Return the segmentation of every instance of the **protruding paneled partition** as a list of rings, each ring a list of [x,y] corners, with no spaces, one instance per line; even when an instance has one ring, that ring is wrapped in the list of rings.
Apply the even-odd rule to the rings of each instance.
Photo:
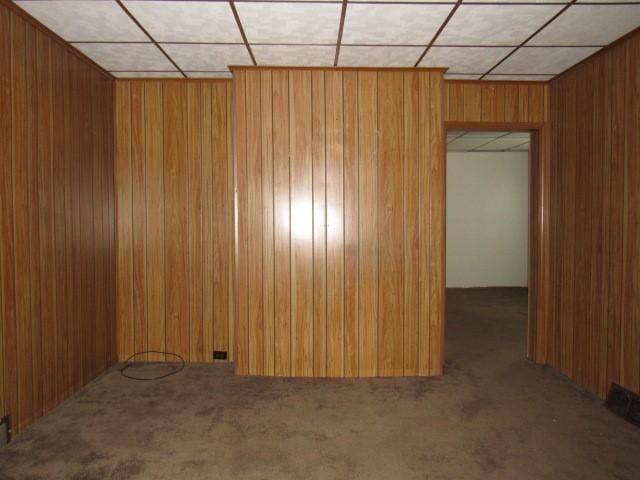
[[[236,370],[239,374],[289,376],[349,376],[440,375],[443,362],[444,276],[444,177],[443,82],[441,70],[407,69],[330,69],[234,68],[234,95],[237,277]]]

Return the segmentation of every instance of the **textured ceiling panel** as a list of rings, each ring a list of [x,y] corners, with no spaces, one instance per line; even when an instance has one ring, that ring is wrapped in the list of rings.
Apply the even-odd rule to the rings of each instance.
[[[514,49],[511,47],[431,47],[419,65],[422,67],[448,67],[451,73],[484,73]]]
[[[568,9],[553,22],[531,40],[528,44],[535,45],[607,45],[640,25],[640,4],[638,5],[589,5],[573,6]]]
[[[525,40],[561,9],[562,5],[463,5],[455,13],[437,40],[436,45],[518,45]]]
[[[332,46],[305,46],[283,45],[276,46],[268,45],[253,45],[252,50],[259,65],[273,65],[283,66],[287,65],[320,66],[332,66],[334,61],[336,48]]]
[[[560,73],[598,50],[598,47],[523,47],[516,52],[491,73],[519,74],[556,74]]]
[[[504,81],[539,81],[544,82],[550,80],[554,75],[497,75],[489,74],[484,77],[485,80]]]
[[[135,71],[133,72],[111,72],[115,77],[120,78],[183,78],[182,74],[178,71],[170,72],[145,72]]]
[[[419,57],[424,49],[423,47],[400,47],[378,46],[342,46],[340,50],[339,63],[340,66],[371,66],[394,67],[412,67]]]
[[[249,43],[335,43],[337,38],[342,6],[338,4],[316,3],[267,3],[244,2],[235,4]]]
[[[175,67],[170,62],[154,44],[120,44],[74,43],[73,46],[77,48],[87,56],[107,70],[111,71],[115,70],[120,71],[174,71]]]
[[[447,144],[447,151],[459,152],[462,151],[469,151],[477,148],[487,143],[491,139],[473,137],[469,137],[465,135],[454,140]]]
[[[446,81],[447,80],[479,80],[481,76],[480,74],[453,74],[445,73],[444,77]]]
[[[493,151],[525,151],[529,150],[530,136],[529,132],[512,132],[490,131],[468,131],[452,130],[447,132],[447,151],[452,152]]]
[[[229,65],[252,65],[251,59],[244,45],[214,45],[192,44],[163,44],[163,47],[167,53],[178,65],[182,70],[197,71],[226,71]]]
[[[185,73],[188,78],[223,78],[225,79],[232,78],[231,72],[200,72],[186,71]]]
[[[349,4],[347,9],[342,40],[343,44],[414,45],[425,45],[429,43],[452,9],[453,5],[365,5]]]
[[[538,3],[547,4],[552,3],[565,4],[570,2],[572,0],[463,0],[464,3],[511,3],[509,4],[518,3],[528,4],[533,3]]]
[[[231,9],[227,2],[147,1],[125,1],[125,5],[141,24],[152,36],[157,42],[203,42],[242,43],[242,38]]]
[[[498,138],[491,142],[487,144],[477,147],[476,151],[493,151],[510,150],[516,148],[520,146],[524,143],[528,143],[528,140],[524,140],[521,138],[513,138],[510,136],[505,136],[507,137]]]
[[[16,2],[21,8],[67,41],[112,41],[116,42],[137,41],[148,41],[148,37],[134,23],[115,1],[105,0],[44,0],[42,1],[20,1]]]

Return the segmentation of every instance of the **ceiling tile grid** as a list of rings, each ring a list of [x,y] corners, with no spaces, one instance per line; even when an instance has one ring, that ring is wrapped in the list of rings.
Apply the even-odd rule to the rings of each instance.
[[[640,2],[632,0],[461,0],[355,0],[344,3],[337,0],[13,0],[17,5],[118,78],[133,77],[230,77],[228,65],[351,66],[392,67],[447,67],[446,79],[547,81],[640,25]]]

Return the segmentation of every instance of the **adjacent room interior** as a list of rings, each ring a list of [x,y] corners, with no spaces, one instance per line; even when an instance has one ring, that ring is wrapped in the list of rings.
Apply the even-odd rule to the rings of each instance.
[[[410,1],[0,0],[0,478],[13,479],[257,479],[446,479],[638,479],[640,467],[640,1]]]

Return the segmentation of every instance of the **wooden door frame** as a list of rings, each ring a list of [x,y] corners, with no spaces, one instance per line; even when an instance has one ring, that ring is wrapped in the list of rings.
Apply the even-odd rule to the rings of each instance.
[[[527,357],[533,361],[542,364],[546,363],[545,332],[548,293],[549,221],[549,162],[548,145],[549,126],[545,123],[511,122],[466,122],[446,121],[444,131],[445,159],[444,179],[445,185],[444,203],[445,207],[445,216],[443,230],[445,234],[444,244],[446,250],[446,136],[449,129],[484,131],[526,131],[531,133],[531,144],[529,152],[529,215],[528,276],[528,322]],[[446,272],[442,279],[446,287]],[[445,273],[446,271],[446,252],[445,254]],[[446,316],[442,323],[446,323]]]

